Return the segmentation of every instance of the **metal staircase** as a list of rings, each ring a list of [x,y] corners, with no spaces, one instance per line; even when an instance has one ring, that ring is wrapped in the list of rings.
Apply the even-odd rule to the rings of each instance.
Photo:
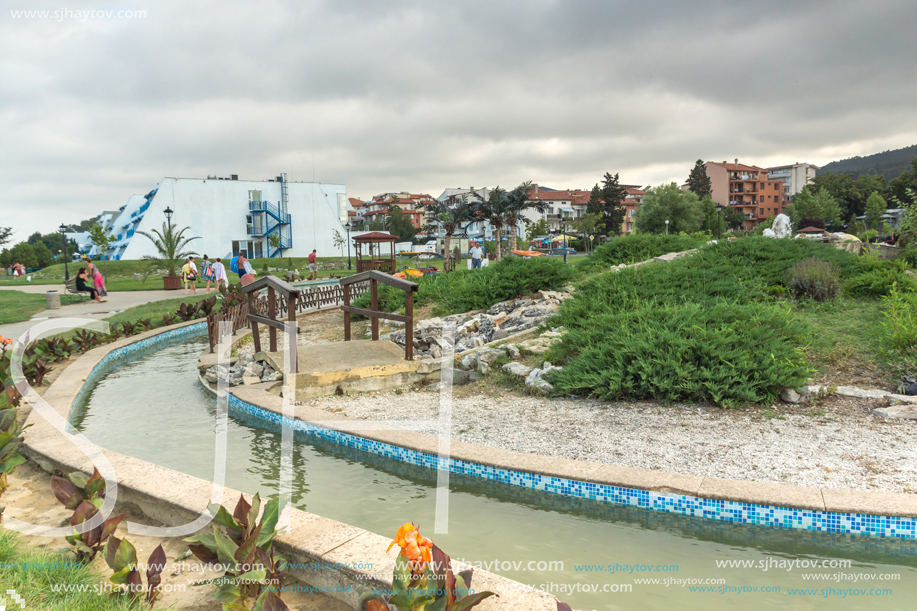
[[[265,238],[266,250],[272,258],[281,255],[282,251],[292,247],[291,215],[287,212],[288,206],[288,185],[286,173],[282,173],[280,177],[281,183],[281,201],[276,205],[260,199],[260,193],[256,197],[250,197],[249,208],[252,218],[252,223],[248,233],[254,238]],[[271,235],[279,235],[281,240],[280,248],[272,249],[269,239]]]

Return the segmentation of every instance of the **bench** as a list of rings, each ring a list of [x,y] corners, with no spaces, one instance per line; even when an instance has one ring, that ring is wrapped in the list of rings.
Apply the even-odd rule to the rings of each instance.
[[[75,280],[71,279],[64,282],[67,293],[71,294],[76,295],[82,298],[84,296],[91,296],[90,291],[86,290],[81,291],[76,289]]]

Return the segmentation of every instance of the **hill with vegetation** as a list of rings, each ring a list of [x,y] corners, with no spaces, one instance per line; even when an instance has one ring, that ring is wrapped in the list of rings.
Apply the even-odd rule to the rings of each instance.
[[[863,157],[857,156],[842,160],[832,162],[821,167],[817,173],[822,174],[829,172],[850,175],[855,179],[862,175],[883,175],[887,181],[897,178],[901,173],[909,168],[912,159],[917,157],[917,144],[904,148],[886,151]]]

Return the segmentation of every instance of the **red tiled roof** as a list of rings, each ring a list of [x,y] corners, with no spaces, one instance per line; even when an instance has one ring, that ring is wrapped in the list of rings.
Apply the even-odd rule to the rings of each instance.
[[[390,241],[394,241],[398,239],[398,236],[395,236],[389,233],[381,232],[372,232],[354,237],[353,240],[357,242],[371,242]]]
[[[708,163],[722,167],[732,171],[744,171],[748,172],[755,171],[759,172],[766,171],[765,169],[757,166],[751,166],[743,164],[712,162],[708,162]]]

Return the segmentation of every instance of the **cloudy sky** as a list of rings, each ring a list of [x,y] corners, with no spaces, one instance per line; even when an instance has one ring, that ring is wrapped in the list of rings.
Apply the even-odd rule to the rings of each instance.
[[[557,188],[589,188],[607,171],[620,173],[622,182],[645,185],[685,179],[694,161],[735,159],[764,166],[803,161],[817,164],[917,143],[917,77],[915,73],[917,5],[913,0],[721,2],[503,1],[233,1],[33,2],[6,0],[0,20],[0,224],[14,227],[16,240],[123,205],[131,194],[148,192],[163,176],[204,177],[211,174],[264,180],[286,170],[291,179],[343,183],[353,198],[402,189],[439,195],[445,187],[515,185],[526,179]],[[18,10],[59,11],[44,18],[22,16]],[[114,12],[112,17],[80,14],[90,10]],[[117,11],[134,11],[133,18],[117,18]]]

